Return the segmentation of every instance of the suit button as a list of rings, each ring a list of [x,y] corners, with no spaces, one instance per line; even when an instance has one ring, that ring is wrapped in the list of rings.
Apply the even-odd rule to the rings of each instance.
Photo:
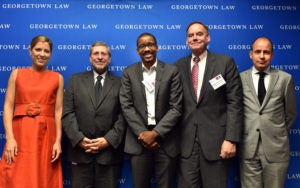
[[[257,132],[261,131],[259,130],[261,129],[256,129]]]
[[[262,115],[262,112],[259,112],[259,115]]]

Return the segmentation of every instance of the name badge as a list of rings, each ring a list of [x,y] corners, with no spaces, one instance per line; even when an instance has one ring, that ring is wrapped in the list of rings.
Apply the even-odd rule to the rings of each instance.
[[[215,90],[222,86],[226,84],[226,82],[220,73],[218,76],[217,74],[217,76],[213,78],[209,81],[211,85],[214,89]]]
[[[150,93],[154,91],[155,87],[154,89],[154,82],[150,83],[149,81],[143,80],[142,82],[146,88]]]

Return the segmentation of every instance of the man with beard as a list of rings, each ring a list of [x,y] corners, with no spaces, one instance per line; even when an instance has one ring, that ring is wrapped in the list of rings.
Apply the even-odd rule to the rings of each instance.
[[[182,89],[179,72],[177,68],[161,61],[156,58],[158,50],[157,42],[155,36],[149,33],[142,33],[137,40],[137,52],[142,60],[124,69],[121,81],[120,100],[124,117],[128,124],[125,142],[125,152],[129,154],[131,158],[131,166],[133,182],[133,188],[146,188],[150,187],[153,168],[157,188],[172,188],[175,181],[176,160],[179,153],[179,141],[177,124],[182,112],[181,106],[182,98]]]

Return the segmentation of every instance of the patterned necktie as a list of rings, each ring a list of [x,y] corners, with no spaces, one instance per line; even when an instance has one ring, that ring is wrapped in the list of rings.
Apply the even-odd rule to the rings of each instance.
[[[194,60],[193,58],[194,65],[193,65],[191,74],[192,78],[192,82],[195,96],[197,98],[198,82],[199,67],[198,62],[199,64],[200,58],[198,57],[194,57]]]
[[[102,76],[98,75],[97,78],[97,80],[95,86],[95,98],[97,103],[98,103],[100,96],[100,95],[102,88],[101,79],[102,81]]]
[[[258,97],[260,104],[262,104],[266,93],[266,91],[264,83],[264,78],[266,74],[265,72],[260,72],[256,73],[259,74],[258,90]]]

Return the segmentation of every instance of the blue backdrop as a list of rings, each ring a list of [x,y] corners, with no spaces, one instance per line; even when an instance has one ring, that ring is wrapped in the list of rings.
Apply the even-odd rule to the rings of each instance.
[[[299,74],[300,44],[300,1],[294,0],[211,0],[130,0],[26,0],[1,0],[0,5],[0,113],[1,119],[3,114],[3,104],[9,75],[13,69],[32,65],[28,50],[31,39],[35,36],[41,34],[49,36],[53,41],[54,45],[53,54],[48,68],[61,73],[67,82],[71,74],[91,69],[89,62],[89,48],[92,43],[99,40],[104,41],[111,47],[112,55],[112,61],[110,65],[110,70],[120,76],[124,68],[128,65],[139,60],[136,50],[136,37],[143,32],[151,32],[156,36],[159,44],[158,58],[171,64],[179,58],[191,53],[185,43],[185,30],[188,23],[196,20],[204,22],[210,28],[211,40],[209,49],[214,52],[227,54],[234,57],[240,71],[250,68],[252,64],[249,58],[248,54],[252,40],[259,36],[264,35],[270,37],[274,42],[275,56],[272,62],[272,66],[290,73],[294,76],[299,107],[299,87],[300,78]],[[298,118],[290,133],[291,153],[291,160],[285,187],[292,188],[300,187],[300,123]],[[120,180],[121,188],[131,188],[131,179],[128,159],[125,155],[122,176]],[[237,162],[234,158],[231,170],[230,179],[228,183],[230,188],[240,188]],[[64,183],[66,188],[70,187],[68,165],[65,155],[63,155]],[[5,137],[2,120],[0,126],[0,154],[2,154]]]

